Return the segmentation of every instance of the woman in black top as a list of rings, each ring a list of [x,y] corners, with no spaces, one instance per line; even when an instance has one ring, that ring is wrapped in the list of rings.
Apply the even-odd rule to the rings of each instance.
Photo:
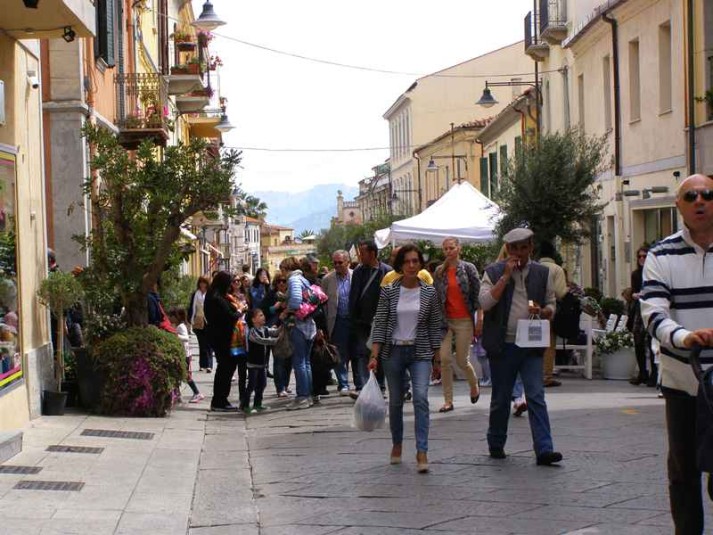
[[[651,338],[647,332],[642,319],[639,300],[643,281],[643,268],[648,252],[648,247],[642,246],[637,251],[637,269],[632,272],[631,277],[631,290],[632,292],[629,313],[629,321],[627,326],[632,332],[634,337],[635,351],[639,373],[637,377],[630,380],[630,384],[637,385],[644,383],[651,387],[656,386],[657,380],[657,372],[653,354],[650,350]],[[650,365],[651,373],[647,372],[646,364],[647,348],[651,354],[650,357]]]
[[[235,324],[242,315],[228,300],[227,295],[231,285],[232,277],[228,272],[222,271],[215,275],[205,299],[204,305],[207,327],[208,340],[215,353],[217,364],[216,372],[214,378],[214,391],[211,403],[211,410],[224,412],[237,411],[237,407],[228,402],[228,395],[230,394],[231,380],[237,365],[237,359],[232,357],[230,353],[231,338]]]

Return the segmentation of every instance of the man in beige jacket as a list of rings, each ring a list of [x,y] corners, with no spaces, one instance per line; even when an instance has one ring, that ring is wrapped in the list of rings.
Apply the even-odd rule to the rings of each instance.
[[[565,272],[555,261],[556,252],[554,247],[551,242],[542,241],[539,248],[540,255],[539,262],[550,270],[550,284],[554,291],[556,299],[559,301],[567,294],[567,284]],[[545,387],[553,387],[560,386],[561,382],[555,379],[553,375],[556,351],[556,336],[552,329],[552,324],[551,322],[550,347],[544,351],[543,366],[543,383]]]

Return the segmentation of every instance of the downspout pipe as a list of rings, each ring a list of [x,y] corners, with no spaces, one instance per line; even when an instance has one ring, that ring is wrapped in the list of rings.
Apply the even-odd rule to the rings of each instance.
[[[421,171],[421,159],[417,152],[413,152],[413,156],[417,161],[418,185],[418,212],[416,213],[420,213],[423,209],[422,200],[422,194]]]
[[[696,172],[696,134],[695,111],[695,93],[694,44],[694,17],[693,19],[694,4],[694,0],[687,0],[687,47],[688,65],[687,79],[688,133],[688,174],[691,175]]]
[[[613,71],[614,95],[614,152],[615,176],[621,176],[622,169],[621,164],[621,114],[620,81],[619,56],[618,35],[618,23],[616,19],[607,13],[602,14],[602,20],[610,25],[612,30],[612,49]]]

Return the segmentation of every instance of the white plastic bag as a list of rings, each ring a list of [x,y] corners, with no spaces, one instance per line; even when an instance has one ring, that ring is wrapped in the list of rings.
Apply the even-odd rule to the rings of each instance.
[[[387,407],[374,372],[370,370],[370,377],[367,383],[362,389],[354,406],[353,415],[353,426],[360,430],[369,432],[380,428],[384,425],[387,411]]]

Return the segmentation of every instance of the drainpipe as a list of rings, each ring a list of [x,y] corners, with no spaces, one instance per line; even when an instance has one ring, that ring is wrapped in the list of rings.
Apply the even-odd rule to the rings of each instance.
[[[688,172],[690,176],[696,172],[696,135],[695,112],[695,94],[694,47],[694,25],[693,18],[694,4],[693,0],[687,0],[687,45],[688,67],[687,78],[688,89],[687,93],[688,119],[688,156],[689,160],[688,165]]]
[[[610,25],[612,30],[612,47],[614,94],[614,148],[615,176],[621,176],[621,114],[620,91],[619,56],[618,43],[618,24],[616,20],[607,13],[602,15],[602,20]]]
[[[420,157],[417,152],[413,152],[413,156],[417,161],[418,185],[418,214],[423,210],[422,203],[422,199],[421,176],[421,161]]]

